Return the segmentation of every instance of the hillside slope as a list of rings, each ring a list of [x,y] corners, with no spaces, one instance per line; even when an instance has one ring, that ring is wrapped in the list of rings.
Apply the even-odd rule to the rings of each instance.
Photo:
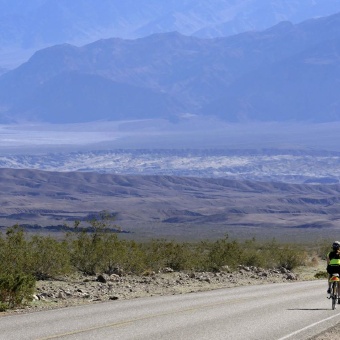
[[[340,227],[340,185],[306,185],[237,181],[222,179],[206,179],[163,176],[126,176],[91,173],[63,173],[28,170],[0,169],[0,189],[2,193],[0,200],[0,225],[25,224],[47,226],[67,224],[71,227],[76,219],[86,219],[101,211],[106,210],[117,215],[116,223],[125,231],[133,232],[133,237],[179,237],[183,238],[218,237],[227,232],[244,236],[255,235],[269,236],[282,235],[286,238],[300,236],[307,237],[306,230],[310,237],[325,234]]]
[[[0,23],[1,36],[0,41],[2,47],[13,46],[20,47],[24,49],[42,47],[66,42],[75,44],[86,43],[102,38],[118,37],[123,38],[135,38],[157,33],[176,31],[189,35],[194,34],[210,37],[235,34],[249,30],[259,30],[267,28],[283,20],[289,20],[295,23],[311,18],[329,15],[340,11],[340,4],[336,1],[308,0],[290,0],[288,5],[285,0],[241,0],[235,1],[213,0],[173,0],[161,3],[156,0],[140,0],[137,7],[135,0],[101,0],[99,5],[95,0],[75,0],[71,2],[67,0],[32,0],[28,1],[18,0],[1,0],[0,5],[0,13],[3,13]]]
[[[340,106],[337,81],[340,76],[339,62],[340,14],[308,21],[298,25],[285,22],[262,32],[242,34],[220,39],[203,39],[185,36],[178,33],[157,34],[141,39],[132,40],[114,39],[103,40],[81,47],[64,44],[39,51],[29,61],[18,68],[0,77],[0,121],[7,122],[31,119],[54,123],[66,123],[83,122],[103,119],[108,120],[151,118],[165,118],[174,121],[182,116],[193,115],[216,116],[227,121],[303,121],[322,122],[339,120]]]

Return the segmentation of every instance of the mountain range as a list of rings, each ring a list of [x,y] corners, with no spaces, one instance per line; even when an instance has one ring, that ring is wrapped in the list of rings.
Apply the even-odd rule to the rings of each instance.
[[[284,22],[261,32],[248,32],[224,38],[207,39],[185,36],[177,32],[157,34],[138,39],[105,39],[80,47],[68,44],[58,45],[38,51],[25,63],[0,77],[0,122],[10,122],[24,120],[35,120],[53,123],[71,123],[98,120],[116,120],[162,118],[174,121],[183,117],[189,118],[196,115],[217,117],[226,121],[299,121],[322,122],[340,120],[340,105],[338,87],[340,76],[340,13],[330,16],[306,21],[295,25],[289,22]]]
[[[200,178],[218,178],[264,182],[279,182],[299,184],[310,183],[316,183],[329,184],[340,183],[340,152],[308,150],[248,149],[241,150],[187,149],[181,149],[117,149],[110,151],[57,152],[45,154],[40,152],[35,154],[14,154],[6,156],[0,155],[0,168],[23,169],[38,169],[51,172],[94,172],[104,174],[159,176],[193,177]]]
[[[296,23],[311,18],[329,15],[340,11],[340,3],[336,0],[236,0],[169,0],[165,2],[156,0],[127,0],[123,1],[115,0],[103,0],[99,2],[94,0],[10,0],[0,0],[0,7],[0,67],[7,55],[6,62],[11,63],[9,56],[14,56],[14,51],[18,54],[61,43],[82,44],[89,43],[99,39],[115,37],[124,38],[138,38],[157,33],[176,31],[186,35],[194,35],[202,37],[213,37],[230,35],[251,30],[262,30],[274,25],[280,21],[287,20]],[[13,51],[12,55],[7,53]]]

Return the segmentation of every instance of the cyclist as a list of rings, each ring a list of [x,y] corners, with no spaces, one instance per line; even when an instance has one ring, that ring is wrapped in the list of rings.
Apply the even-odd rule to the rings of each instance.
[[[329,279],[330,278],[332,274],[337,273],[340,275],[340,242],[338,241],[334,241],[332,245],[332,251],[328,253],[327,258],[327,271],[329,275]],[[328,282],[328,288],[327,293],[330,294],[331,290],[331,282]]]

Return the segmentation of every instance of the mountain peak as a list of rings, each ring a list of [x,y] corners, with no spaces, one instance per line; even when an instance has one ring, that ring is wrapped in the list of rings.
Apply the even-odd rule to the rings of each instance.
[[[296,25],[285,21],[265,31],[239,34],[228,38],[208,39],[186,36],[178,32],[159,33],[138,39],[107,39],[79,47],[68,44],[57,45],[38,52],[24,65],[0,77],[0,117],[33,116],[47,122],[61,122],[79,122],[91,119],[108,119],[112,120],[148,118],[173,118],[183,114],[213,116],[229,121],[248,120],[267,120],[330,121],[339,120],[340,105],[337,92],[340,70],[336,61],[340,52],[340,20],[337,26],[337,15]]]
[[[288,21],[284,21],[280,22],[276,25],[264,31],[266,33],[275,34],[279,34],[288,33],[292,31],[295,27],[292,22]]]

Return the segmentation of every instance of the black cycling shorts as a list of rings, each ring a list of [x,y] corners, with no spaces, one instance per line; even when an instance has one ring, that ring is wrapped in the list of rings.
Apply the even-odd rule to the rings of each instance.
[[[340,276],[340,266],[335,265],[337,266],[332,265],[334,266],[332,266],[328,265],[327,267],[327,271],[330,275],[336,273],[338,273]]]

